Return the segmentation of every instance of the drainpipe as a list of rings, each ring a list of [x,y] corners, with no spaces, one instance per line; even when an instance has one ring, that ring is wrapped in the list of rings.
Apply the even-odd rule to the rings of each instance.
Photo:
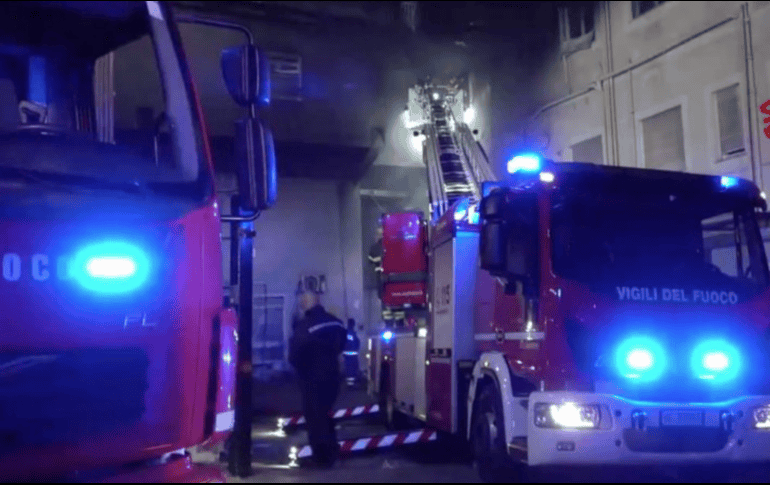
[[[761,149],[759,141],[759,134],[756,132],[756,144],[755,141],[755,130],[758,130],[758,123],[755,122],[756,118],[755,108],[758,104],[756,88],[751,31],[751,26],[749,14],[749,6],[748,2],[742,2],[741,7],[742,27],[743,35],[746,83],[746,93],[749,128],[748,132],[749,140],[749,150],[752,175],[752,180],[764,190],[763,176],[761,166]]]
[[[543,112],[554,107],[577,98],[597,89],[597,86],[601,86],[604,82],[615,78],[631,71],[660,57],[705,34],[734,20],[738,20],[739,17],[730,17],[697,33],[670,47],[641,61],[630,65],[616,72],[605,75],[586,89],[578,93],[563,97],[552,102],[540,108],[532,117],[533,120],[540,116]]]
[[[568,93],[572,94],[572,87],[569,70],[569,66],[567,61],[567,57],[566,53],[562,55],[562,60],[563,68],[565,75],[565,81],[568,89]]]
[[[608,113],[609,119],[606,126],[607,136],[606,144],[608,148],[609,162],[614,165],[620,165],[618,158],[617,139],[617,128],[615,106],[614,83],[611,78],[608,83],[604,111]],[[614,69],[613,54],[611,38],[611,28],[610,5],[610,1],[604,1],[604,14],[606,46],[607,70],[610,74]],[[603,83],[600,84],[603,89]]]
[[[577,98],[589,93],[597,89],[597,83],[593,83],[587,88],[583,91],[560,98],[542,107],[531,117],[533,121],[537,118],[544,112],[554,107]]]
[[[732,21],[740,19],[737,17],[729,17],[681,41],[676,44],[661,51],[643,60],[628,66],[618,71],[609,74],[600,79],[600,82],[617,77],[661,57],[666,54],[697,38],[722,26]]]

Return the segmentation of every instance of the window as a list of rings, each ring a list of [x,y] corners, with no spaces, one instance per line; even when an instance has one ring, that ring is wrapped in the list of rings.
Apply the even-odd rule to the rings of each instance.
[[[586,162],[600,164],[604,164],[603,154],[602,139],[601,135],[595,137],[578,143],[572,146],[572,160],[579,162]]]
[[[0,151],[17,150],[23,157],[3,157],[0,164],[6,169],[35,171],[37,178],[51,178],[75,185],[96,187],[100,190],[143,188],[150,192],[199,197],[200,157],[194,139],[194,126],[185,83],[166,24],[156,20],[142,3],[111,3],[109,9],[101,4],[60,2],[49,4],[8,4],[0,25]],[[48,136],[53,131],[58,137]]]
[[[743,153],[745,149],[743,136],[741,111],[739,103],[738,88],[738,84],[716,91],[715,96],[719,126],[720,148],[722,157],[726,157],[737,154]]]
[[[271,97],[275,99],[293,100],[297,100],[301,99],[302,89],[302,60],[300,55],[272,52],[268,54],[270,62],[271,70]]]
[[[285,355],[288,338],[284,329],[285,299],[283,295],[267,295],[263,294],[254,297],[253,310],[253,326],[252,341],[254,372],[256,376],[268,376],[272,371],[281,370],[285,365]],[[260,289],[265,291],[265,284],[255,284],[255,293]]]
[[[666,2],[664,1],[632,1],[633,17],[634,19],[646,13],[660,5]]]
[[[677,106],[643,120],[642,124],[645,165],[648,168],[679,171],[686,171],[684,147],[681,107]]]
[[[594,6],[593,2],[573,2],[569,7],[560,9],[559,14],[562,42],[567,42],[573,39],[578,39],[594,32]]]
[[[728,197],[714,199],[707,205],[697,202],[700,195],[690,195],[684,186],[672,201],[657,197],[654,186],[642,183],[636,192],[619,190],[609,198],[605,197],[590,200],[580,195],[568,194],[557,196],[552,214],[554,262],[556,272],[564,277],[587,283],[595,283],[613,293],[618,283],[623,282],[629,286],[663,286],[693,289],[691,298],[705,302],[715,299],[711,290],[719,289],[723,294],[734,292],[742,301],[770,285],[766,259],[754,209],[746,203],[738,204]]]

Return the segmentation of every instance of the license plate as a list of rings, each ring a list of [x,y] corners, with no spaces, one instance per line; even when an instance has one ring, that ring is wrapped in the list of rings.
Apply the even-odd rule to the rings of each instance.
[[[661,411],[661,426],[704,426],[704,411],[678,410],[670,410],[668,411]]]

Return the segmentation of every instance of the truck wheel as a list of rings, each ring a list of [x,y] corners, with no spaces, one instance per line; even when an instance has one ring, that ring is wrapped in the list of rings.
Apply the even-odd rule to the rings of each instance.
[[[508,454],[506,443],[502,407],[502,401],[495,386],[487,384],[475,402],[470,440],[474,459],[474,465],[482,481],[489,483],[500,482],[521,481],[525,479],[525,465],[516,463]]]

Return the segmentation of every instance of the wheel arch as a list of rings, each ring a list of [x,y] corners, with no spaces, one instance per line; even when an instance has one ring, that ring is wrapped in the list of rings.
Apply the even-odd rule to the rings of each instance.
[[[495,386],[502,401],[502,410],[505,423],[505,435],[506,443],[510,443],[515,436],[526,435],[526,418],[527,410],[517,406],[518,399],[514,397],[513,386],[516,379],[511,373],[504,354],[497,352],[488,352],[482,354],[475,364],[468,393],[467,422],[466,436],[471,436],[471,428],[476,402],[482,390],[489,385]]]

